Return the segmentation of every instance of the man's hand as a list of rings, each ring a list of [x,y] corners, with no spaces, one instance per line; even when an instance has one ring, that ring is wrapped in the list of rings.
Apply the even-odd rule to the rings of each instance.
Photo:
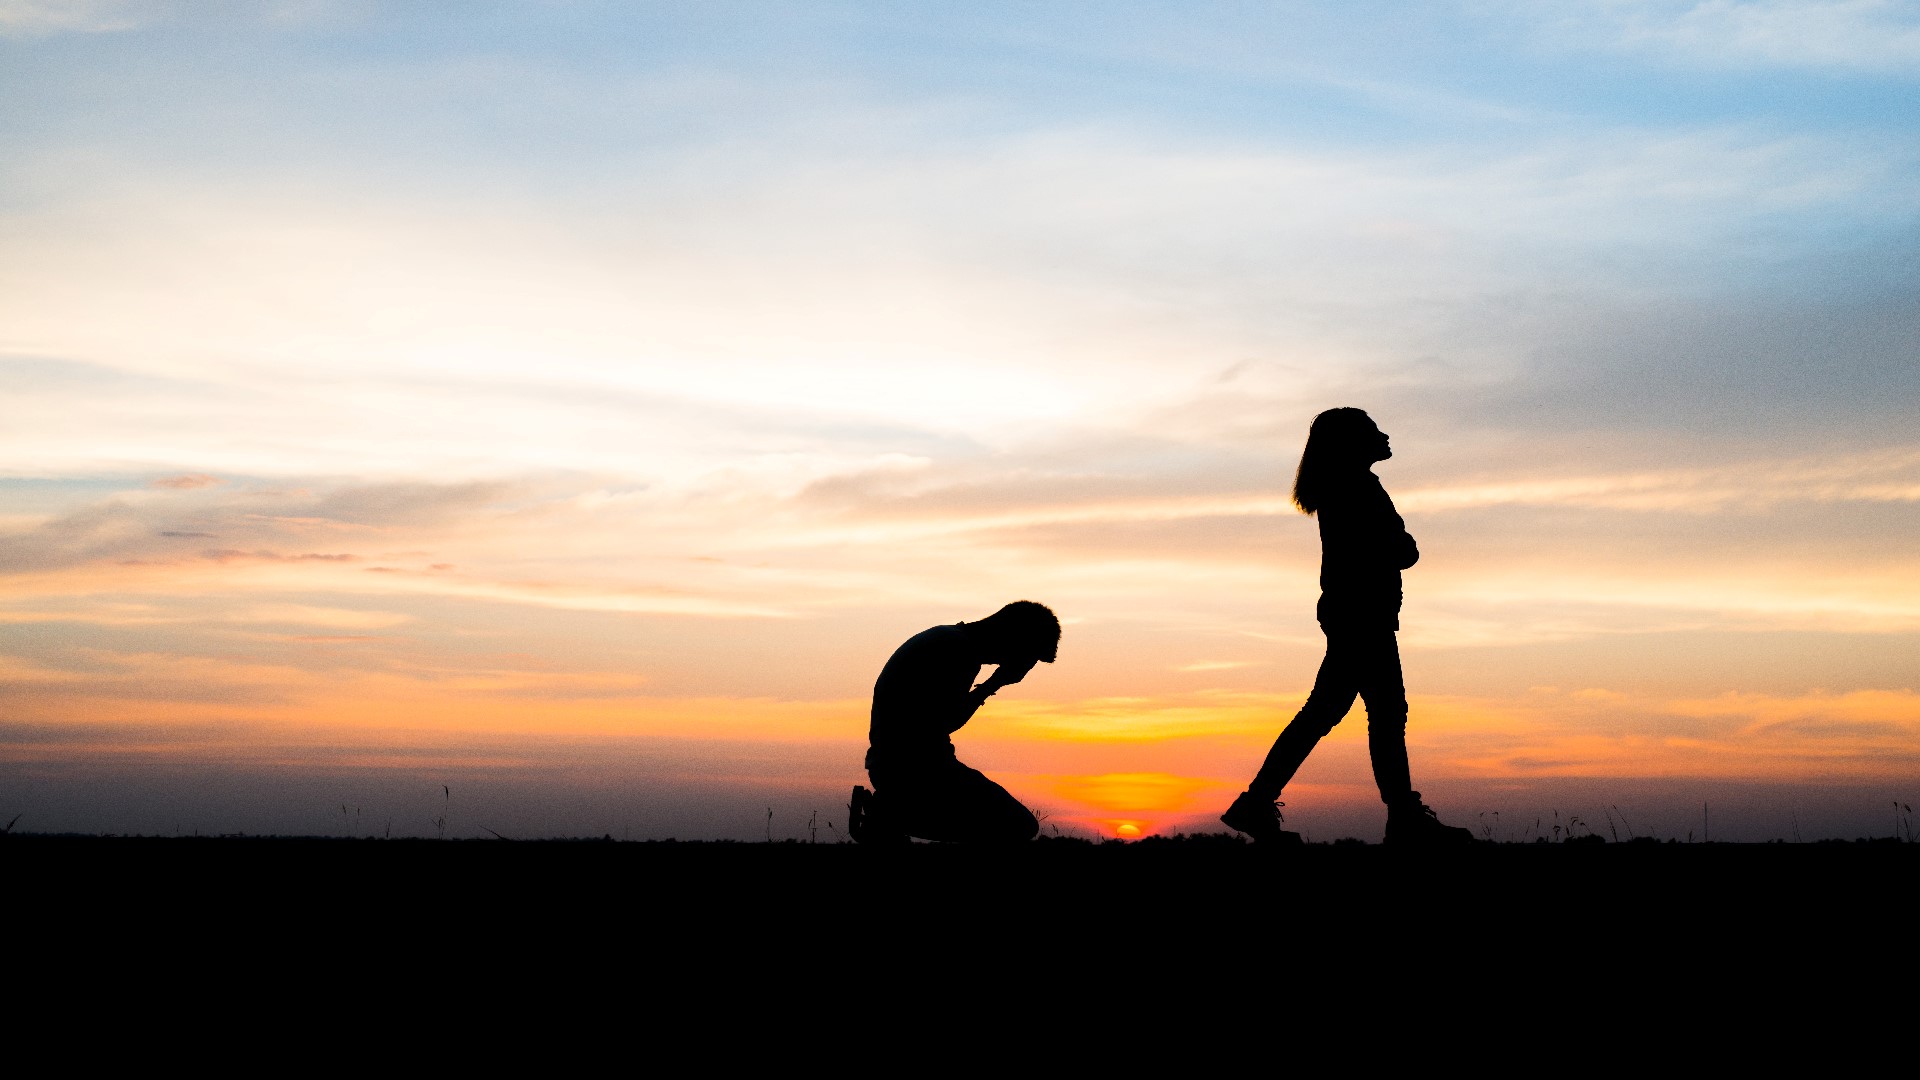
[[[1037,658],[1000,664],[991,676],[974,689],[982,702],[1002,687],[1020,682],[1039,662]]]

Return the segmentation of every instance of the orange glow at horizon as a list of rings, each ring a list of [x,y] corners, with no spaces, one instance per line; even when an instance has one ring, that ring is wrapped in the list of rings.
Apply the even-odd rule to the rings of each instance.
[[[792,776],[829,786],[861,781],[867,702],[863,697],[823,700],[658,695],[648,675],[517,666],[388,664],[387,670],[309,671],[290,662],[125,653],[95,657],[90,671],[64,670],[14,657],[0,659],[7,712],[17,722],[39,724],[50,738],[17,738],[0,749],[3,762],[51,762],[80,746],[105,759],[157,762],[242,762],[386,769],[547,767],[544,763],[585,761],[627,747],[685,745],[708,761],[698,772],[755,786],[770,783],[761,765],[738,771],[728,761],[743,757],[776,761],[803,751],[812,764]],[[1478,780],[1633,776],[1815,781],[1827,773],[1894,781],[1910,777],[1911,754],[1920,741],[1920,693],[1896,691],[1772,695],[1749,692],[1674,698],[1598,688],[1537,688],[1529,695],[1491,699],[1413,695],[1409,741],[1418,772],[1442,786],[1449,777]],[[995,701],[955,737],[960,756],[1062,822],[1080,821],[1114,836],[1150,835],[1172,820],[1206,821],[1242,787],[1298,695],[1207,693],[1124,699]],[[1322,748],[1290,795],[1368,803],[1364,770],[1364,708],[1358,706]],[[1128,771],[1125,762],[1178,761],[1175,771]]]

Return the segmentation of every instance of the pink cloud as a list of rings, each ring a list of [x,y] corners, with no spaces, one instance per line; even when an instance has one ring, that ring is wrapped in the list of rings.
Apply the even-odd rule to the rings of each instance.
[[[180,490],[195,489],[221,485],[225,483],[224,479],[206,474],[187,474],[171,477],[159,478],[150,482],[150,487]]]

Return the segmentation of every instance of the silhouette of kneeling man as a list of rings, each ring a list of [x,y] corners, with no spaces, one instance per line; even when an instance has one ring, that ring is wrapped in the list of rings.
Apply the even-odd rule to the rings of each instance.
[[[907,640],[891,656],[875,682],[866,766],[874,790],[855,786],[849,814],[849,833],[861,843],[905,843],[911,837],[950,842],[1007,843],[1030,841],[1039,830],[1035,816],[998,784],[957,760],[951,738],[997,690],[1021,681],[1037,663],[1056,660],[1061,625],[1052,610],[1033,601],[1016,601],[981,621],[932,627]],[[991,677],[975,686],[982,665],[998,665]]]

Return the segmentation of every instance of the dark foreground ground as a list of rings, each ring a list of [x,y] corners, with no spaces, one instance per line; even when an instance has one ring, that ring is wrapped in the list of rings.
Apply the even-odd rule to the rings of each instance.
[[[1281,1044],[1371,1055],[1383,1048],[1463,1069],[1486,1063],[1478,1034],[1502,1033],[1503,1073],[1543,1065],[1513,1058],[1516,1032],[1555,1043],[1553,1072],[1616,1044],[1683,1033],[1705,1046],[1734,1026],[1748,1051],[1849,1029],[1844,1046],[1863,1047],[1889,1013],[1911,1019],[1907,987],[1915,960],[1920,844],[1493,845],[1437,854],[1346,844],[1270,852],[1224,836],[1102,844],[1050,840],[1008,849],[740,843],[10,836],[0,837],[0,877],[16,1031],[32,1031],[36,1010],[107,1024],[189,1014],[195,1031],[296,1032],[301,1052],[324,1055],[341,1032],[408,1032],[416,1050],[485,1065],[497,1042],[549,1045],[541,1070],[570,1074],[566,1053],[694,1042],[710,1063],[766,1057],[872,1071],[870,1037],[921,1039],[914,1072],[950,1054],[987,1054],[1006,1031],[1044,1037],[1060,1054],[1094,1047],[1125,1063],[1137,1042],[1185,1061],[1181,1075]]]
[[[759,935],[794,938],[826,933],[853,939],[931,933],[1289,937],[1300,943],[1318,933],[1443,922],[1454,937],[1567,939],[1634,932],[1703,938],[1742,927],[1784,932],[1811,918],[1867,925],[1889,916],[1911,937],[1917,920],[1908,914],[1920,876],[1920,844],[1873,842],[1805,844],[1485,844],[1452,852],[1411,852],[1355,842],[1266,851],[1227,835],[1157,838],[1131,843],[1046,840],[1003,850],[919,844],[893,849],[802,843],[415,840],[249,837],[188,838],[13,835],[0,838],[0,868],[15,899],[67,918],[98,909],[138,919],[163,912],[216,925],[392,926],[514,937],[585,930],[732,941]]]

